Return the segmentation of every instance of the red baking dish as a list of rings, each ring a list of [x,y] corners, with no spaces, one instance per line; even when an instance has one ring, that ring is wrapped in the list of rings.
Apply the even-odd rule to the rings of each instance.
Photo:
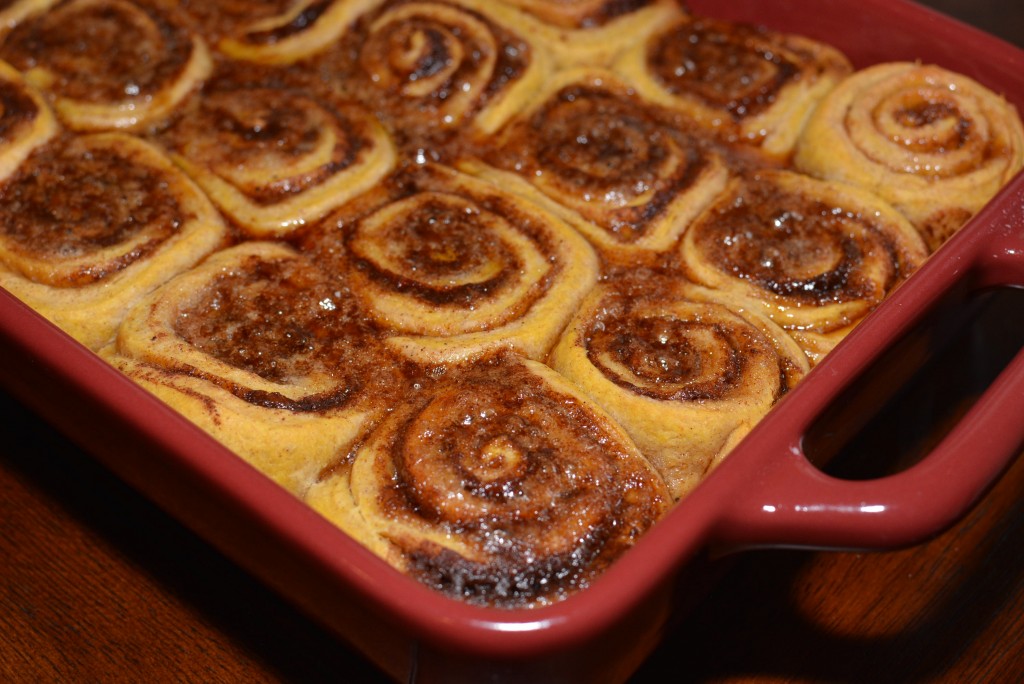
[[[824,460],[852,429],[834,426],[861,417],[858,406],[879,403],[894,390],[892,369],[912,370],[940,340],[942,326],[923,326],[934,313],[969,305],[982,292],[999,287],[1024,287],[1024,175],[1020,175],[860,326],[759,424],[723,465],[587,590],[554,605],[535,609],[502,610],[467,605],[442,596],[398,573],[4,291],[0,291],[0,379],[8,390],[94,454],[105,465],[401,681],[623,681],[655,647],[664,628],[690,598],[681,579],[704,571],[702,559],[713,553],[763,546],[885,549],[921,542],[951,525],[991,486],[1024,444],[1024,355],[1018,354],[968,412],[923,459],[896,475],[865,481],[842,480],[825,474],[809,458],[808,435],[814,432],[814,460]],[[971,76],[1024,110],[1024,51],[904,0],[694,0],[687,5],[698,14],[757,23],[823,40],[841,48],[859,68],[879,61],[912,60],[935,63]],[[867,382],[869,400],[849,404],[850,390]]]

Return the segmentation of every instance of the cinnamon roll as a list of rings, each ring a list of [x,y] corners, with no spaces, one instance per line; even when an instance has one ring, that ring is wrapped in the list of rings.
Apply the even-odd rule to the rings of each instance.
[[[272,12],[253,18],[250,10],[247,17],[244,8],[236,16],[242,24],[222,37],[217,44],[218,49],[232,58],[266,64],[286,65],[318,53],[334,42],[347,30],[360,14],[380,4],[384,0],[295,0],[273,7]],[[253,3],[245,3],[250,9]]]
[[[366,14],[346,35],[334,57],[326,57],[327,70],[337,74],[341,88],[366,101],[374,111],[380,112],[391,130],[403,131],[412,138],[427,139],[448,133],[493,132],[520,107],[523,100],[549,76],[547,52],[507,20],[509,10],[498,3],[470,0],[438,2],[393,0]]]
[[[202,264],[166,283],[134,308],[119,329],[115,343],[101,352],[112,364],[287,489],[301,497],[323,467],[346,452],[362,428],[394,400],[388,398],[401,380],[400,371],[377,341],[376,333],[354,308],[337,279],[326,275],[292,249],[278,243],[252,241],[217,252]]]
[[[785,392],[795,385],[810,368],[806,355],[791,337],[759,310],[736,306],[721,293],[685,284],[677,279],[665,281],[647,278],[623,288],[609,283],[594,291],[580,308],[550,356],[550,365],[571,380],[622,425],[643,453],[661,473],[676,500],[693,490]]]
[[[857,184],[881,195],[912,220],[933,251],[979,210],[1024,164],[1024,129],[1014,107],[973,79],[935,66],[901,62],[882,64],[861,70],[842,83],[822,104],[807,125],[795,153],[796,167],[815,176]]]
[[[724,188],[730,172],[720,155],[659,118],[611,74],[602,70],[572,70],[556,74],[532,104],[498,136],[492,149],[482,151],[480,160],[467,160],[462,167],[549,208],[584,234],[609,259],[630,259],[639,253],[671,249],[688,223]]]
[[[0,49],[0,55],[23,73],[28,81],[48,94],[59,117],[67,127],[79,130],[94,130],[139,128],[161,120],[202,83],[212,70],[212,62],[204,40],[190,28],[184,17],[171,5],[154,0],[70,0],[26,21],[14,28]]]
[[[736,178],[725,193],[689,227],[681,242],[681,255],[689,278],[700,284],[732,294],[747,307],[763,311],[786,330],[801,344],[814,362],[833,347],[924,260],[928,250],[911,224],[884,200],[857,187],[814,179],[791,171],[771,170]]]
[[[672,499],[660,477],[616,424],[560,376],[539,363],[504,355],[463,368],[453,368],[440,380],[423,384],[373,431],[349,460],[337,464],[308,492],[308,503],[398,568],[438,590],[470,602],[509,607],[546,604],[584,587],[635,542],[667,509]]]
[[[255,238],[280,237],[321,216],[378,182],[395,165],[396,153],[391,138],[371,113],[358,104],[298,87],[237,86],[233,84],[204,91],[159,138],[173,154],[175,159],[246,234]]]
[[[4,62],[0,62],[0,153],[0,181],[10,176],[34,149],[47,142],[58,133],[59,126],[52,112],[40,93],[25,82],[20,73]]]
[[[37,149],[0,188],[0,284],[88,347],[96,349],[109,341],[126,310],[148,291],[225,244],[226,226],[208,199],[160,150],[136,137],[116,132],[60,137]]]
[[[643,96],[662,105],[682,112],[728,142],[753,146],[776,157],[785,158],[791,151],[809,114],[824,95],[853,70],[847,58],[833,47],[800,36],[780,33],[761,28],[703,18],[682,18],[655,26],[644,39],[636,42],[614,66]]]
[[[575,307],[598,278],[597,258],[585,240],[554,215],[488,183],[436,164],[406,168],[313,228],[303,246],[328,272],[350,274],[353,298],[389,333],[388,344],[408,357],[426,363],[446,363],[470,358],[497,348],[511,348],[531,358],[543,359]]]

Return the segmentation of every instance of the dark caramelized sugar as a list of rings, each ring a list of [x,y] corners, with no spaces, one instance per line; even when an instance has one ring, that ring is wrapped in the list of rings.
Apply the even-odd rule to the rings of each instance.
[[[253,188],[238,186],[253,201],[264,206],[285,200],[357,163],[361,152],[373,144],[364,113],[349,104],[337,106],[306,91],[289,88],[236,87],[220,91],[212,91],[161,136],[169,146],[194,156],[192,162],[217,169],[268,167],[265,180]],[[289,173],[288,162],[293,159],[299,162],[316,150],[326,134],[323,121],[314,112],[326,113],[336,134],[329,162],[302,173]]]
[[[121,255],[113,262],[93,268],[76,276],[71,284],[80,285],[100,279],[134,262],[175,234],[181,225],[193,217],[184,214],[163,172],[136,161],[131,153],[107,147],[88,146],[59,140],[34,154],[11,180],[0,187],[0,212],[3,234],[27,254],[58,260],[75,258],[119,245],[144,232],[147,240],[133,252]]]
[[[246,41],[255,44],[273,44],[277,42],[300,34],[316,23],[335,0],[317,0],[301,10],[288,22],[269,30],[247,32],[245,36]]]
[[[626,242],[636,241],[645,234],[649,222],[663,211],[666,206],[694,183],[707,164],[706,152],[692,140],[669,127],[626,94],[580,85],[566,88],[533,115],[527,125],[518,127],[504,148],[488,154],[492,162],[515,169],[528,178],[544,176],[568,197],[586,202],[592,209],[581,209],[582,213]],[[625,206],[638,197],[652,192],[640,206]]]
[[[764,33],[749,27],[719,24],[702,20],[683,24],[657,38],[648,49],[648,66],[668,91],[678,95],[688,93],[701,98],[709,105],[727,111],[736,120],[755,115],[772,104],[781,88],[800,74],[800,68],[782,54],[781,50],[773,49]]]
[[[408,556],[414,574],[438,588],[470,600],[488,600],[503,604],[524,603],[577,588],[603,569],[659,517],[667,503],[650,488],[652,475],[618,448],[591,414],[571,398],[556,392],[519,365],[498,357],[462,371],[425,392],[429,395],[420,405],[406,409],[390,445],[396,476],[393,486],[385,488],[382,504],[396,516],[411,516],[455,535],[477,550],[469,559],[422,542],[395,540]]]
[[[187,310],[182,311],[175,324],[175,332],[195,347],[226,363],[275,382],[284,383],[308,376],[327,376],[342,384],[351,383],[369,373],[376,359],[375,332],[353,306],[347,293],[332,285],[325,276],[300,259],[272,261],[250,258],[242,267],[219,277],[209,284]]]
[[[66,5],[16,27],[0,49],[0,56],[22,70],[38,65],[51,69],[58,78],[50,88],[64,96],[87,102],[117,102],[156,93],[167,86],[179,75],[192,53],[191,35],[184,25],[172,18],[170,14],[145,4],[111,4],[84,5]]]
[[[27,122],[34,120],[39,115],[39,109],[35,101],[19,85],[6,81],[0,81],[0,141],[14,140],[17,135],[17,130]]]
[[[895,248],[880,230],[874,228],[870,217],[853,214],[813,198],[793,195],[773,188],[770,183],[748,183],[745,191],[731,203],[723,203],[696,227],[698,244],[706,257],[724,271],[776,295],[815,305],[881,296],[878,285],[861,275],[861,265],[877,250],[886,250],[888,262],[894,264],[890,280],[883,285],[887,289],[899,275],[900,261]]]
[[[646,383],[638,386],[605,369],[608,378],[636,393],[668,401],[703,401],[720,399],[736,386],[742,376],[748,354],[757,352],[745,333],[721,325],[664,317],[610,317],[601,319],[601,326],[594,326],[588,335],[588,357],[597,368],[605,368],[600,353],[606,352]],[[727,361],[710,362],[704,356],[704,346],[692,344],[691,334],[698,329],[708,333]]]

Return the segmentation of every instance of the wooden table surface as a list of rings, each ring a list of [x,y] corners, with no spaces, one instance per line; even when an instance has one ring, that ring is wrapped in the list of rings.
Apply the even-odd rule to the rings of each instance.
[[[0,478],[0,682],[384,682],[383,676],[363,659],[126,486],[7,394],[0,393],[3,433]],[[634,684],[661,680],[659,668],[672,672],[671,681],[723,682],[1008,682],[1024,677],[1024,460],[1020,458],[961,524],[928,543],[905,551],[866,554],[793,551],[755,551],[738,556],[718,585],[667,636],[664,644],[634,677]],[[938,0],[928,3],[1024,46],[1024,11],[1017,0],[990,1]]]

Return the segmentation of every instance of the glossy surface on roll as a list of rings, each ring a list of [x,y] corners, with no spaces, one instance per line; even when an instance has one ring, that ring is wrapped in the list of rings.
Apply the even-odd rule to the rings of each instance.
[[[810,370],[807,356],[790,336],[758,310],[740,308],[720,293],[670,280],[647,278],[626,285],[614,283],[597,288],[588,298],[551,354],[551,366],[570,379],[620,423],[663,476],[676,500],[688,494],[770,408]]]
[[[378,342],[377,333],[346,298],[338,296],[337,282],[287,246],[255,241],[221,251],[195,269],[172,280],[135,307],[119,330],[116,343],[102,352],[109,361],[294,494],[302,495],[325,465],[347,449],[367,421],[384,409],[388,396],[401,380],[398,368]]]
[[[232,58],[267,64],[286,65],[314,55],[328,47],[347,31],[360,14],[380,4],[384,0],[299,0],[272,7],[261,16],[253,16],[252,2],[235,9],[232,17],[236,20],[227,34],[217,42],[218,49]]]
[[[129,306],[166,279],[191,266],[226,242],[226,226],[206,196],[157,148],[133,136],[116,132],[58,137],[32,154],[0,188],[0,213],[7,218],[0,225],[0,283],[93,350],[109,341]]]
[[[372,107],[396,130],[424,139],[441,138],[456,131],[492,133],[520,107],[523,101],[549,75],[548,52],[509,20],[509,7],[480,0],[460,0],[456,2],[410,2],[392,1],[362,16],[332,53],[323,57],[328,70],[339,77],[339,87]]]
[[[682,17],[656,26],[617,61],[616,68],[643,96],[667,107],[681,111],[724,140],[756,147],[774,156],[784,157],[789,154],[809,114],[824,95],[852,70],[850,63],[840,52],[829,46],[803,37],[783,34],[765,29],[701,18]]]
[[[138,128],[158,121],[172,112],[175,106],[199,86],[212,70],[212,62],[204,39],[189,29],[186,19],[171,5],[155,1],[129,2],[125,0],[73,0],[25,21],[11,32],[0,49],[0,55],[25,74],[27,80],[49,94],[56,112],[67,126],[81,130],[96,130]]]
[[[846,181],[869,189],[888,199],[914,223],[934,251],[994,195],[1024,164],[1024,128],[1015,109],[1001,97],[970,78],[932,65],[899,62],[872,66],[853,75],[830,95],[808,124],[794,158],[797,167],[816,176]]]
[[[697,283],[729,293],[754,309],[761,310],[795,337],[816,362],[918,266],[927,255],[926,247],[912,225],[883,199],[854,186],[818,180],[789,171],[766,171],[735,179],[725,193],[689,228],[680,245],[686,274]]]
[[[256,238],[281,237],[314,220],[374,185],[395,166],[396,153],[390,136],[369,111],[349,101],[301,87],[273,87],[228,84],[208,90],[201,99],[192,102],[175,124],[158,137],[174,154],[177,161],[245,233]]]
[[[521,114],[501,134],[494,149],[481,152],[483,163],[466,167],[556,211],[593,242],[607,259],[629,258],[639,252],[664,250],[671,247],[689,222],[724,186],[729,172],[722,158],[712,149],[668,124],[640,101],[611,73],[601,70],[572,70],[559,73]]]
[[[388,344],[415,360],[434,363],[468,359],[495,348],[512,348],[532,358],[542,359],[579,301],[599,277],[597,258],[585,240],[557,217],[497,187],[445,167],[427,166],[404,170],[311,230],[305,247],[328,272],[348,275],[353,287],[352,295],[389,334]]]
[[[513,607],[547,603],[583,588],[666,511],[671,500],[662,480],[619,427],[561,377],[542,364],[504,355],[464,368],[454,368],[442,379],[421,385],[361,444],[351,463],[343,462],[309,492],[308,502],[396,566],[443,592],[474,603]]]

